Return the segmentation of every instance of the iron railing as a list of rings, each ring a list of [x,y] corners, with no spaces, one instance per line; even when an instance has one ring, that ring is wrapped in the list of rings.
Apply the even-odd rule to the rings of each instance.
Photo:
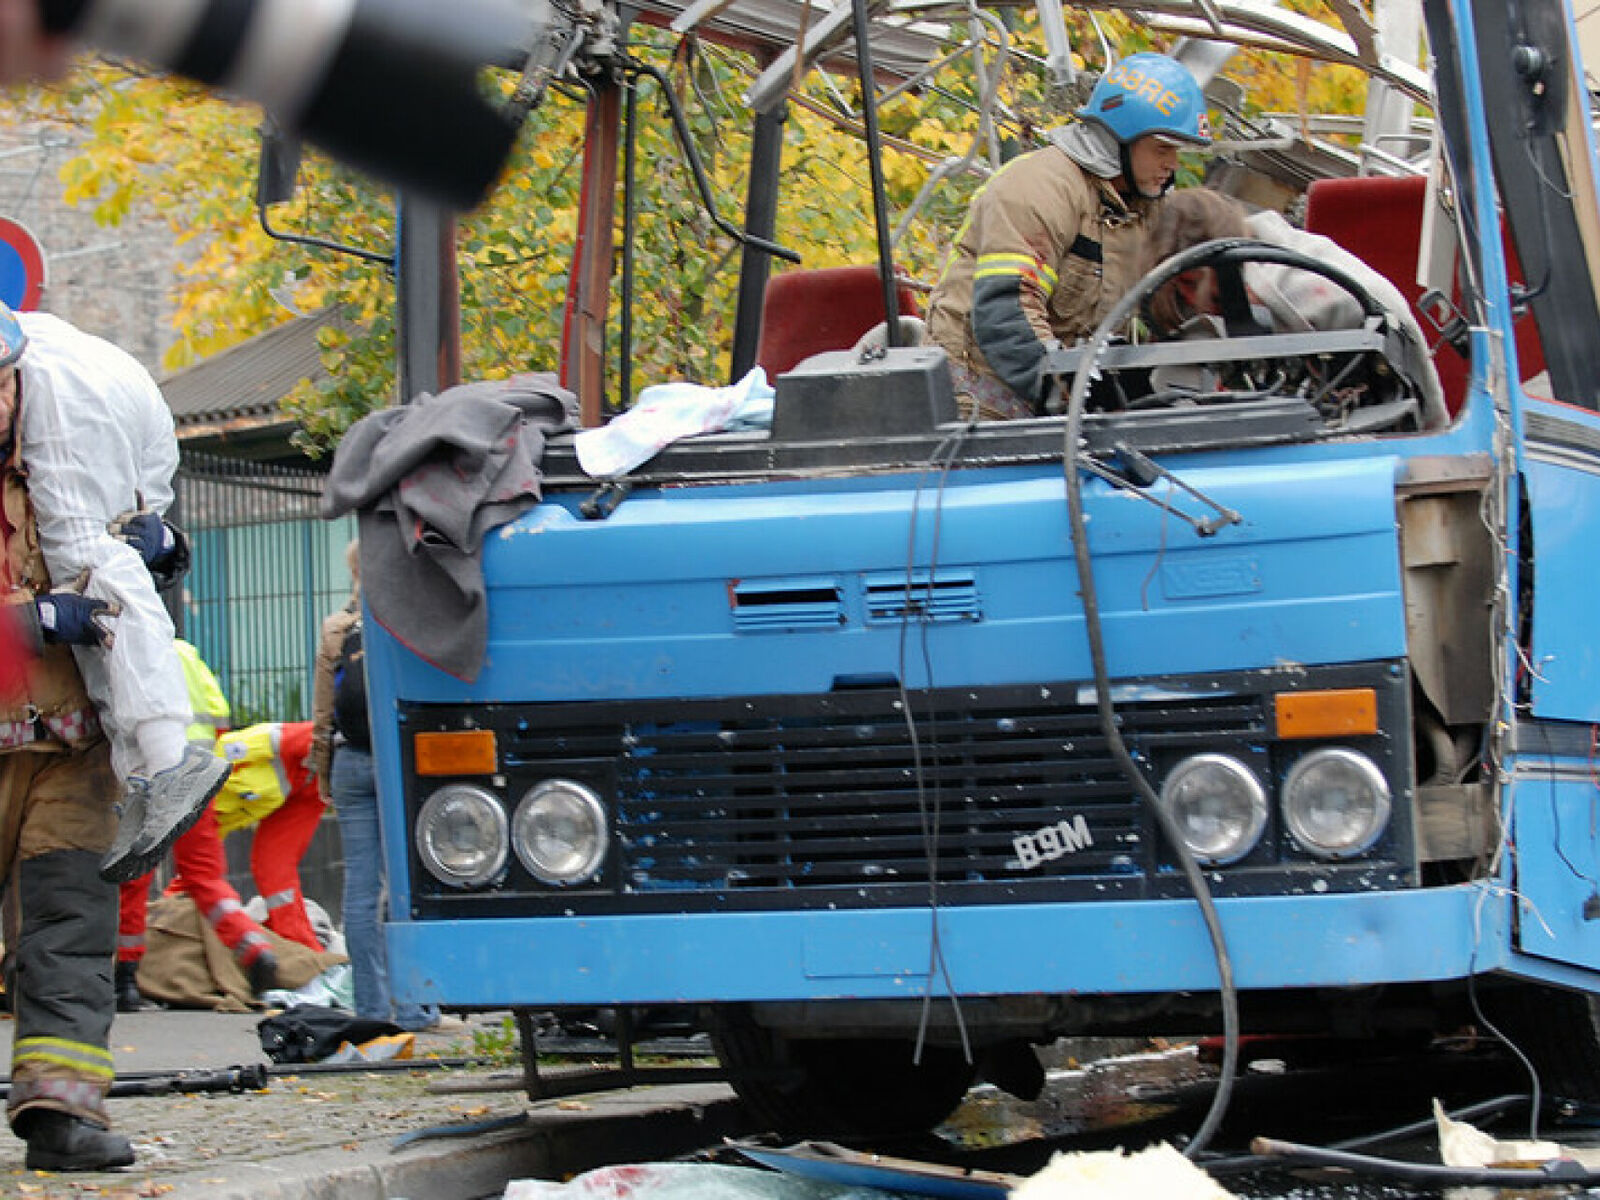
[[[356,531],[353,517],[328,523],[316,514],[325,476],[315,471],[244,461],[185,451],[176,481],[176,517],[189,533],[195,557],[179,598],[170,598],[180,634],[196,646],[219,679],[233,707],[233,724],[310,719],[313,663],[322,619],[347,601],[351,586],[344,550]]]

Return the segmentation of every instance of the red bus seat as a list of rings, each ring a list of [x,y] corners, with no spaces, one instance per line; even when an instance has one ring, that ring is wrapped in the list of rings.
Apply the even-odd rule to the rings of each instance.
[[[882,287],[877,266],[850,266],[846,267],[792,270],[772,276],[767,285],[763,300],[762,329],[755,357],[771,379],[788,371],[807,357],[825,351],[851,349],[862,335],[885,319]],[[903,282],[896,288],[900,314],[921,316],[912,288]]]
[[[1307,192],[1306,229],[1331,238],[1391,280],[1415,309],[1421,290],[1415,279],[1427,180],[1419,176],[1397,178],[1369,176],[1314,181]],[[1464,397],[1468,365],[1464,357],[1442,342],[1434,351],[1434,359],[1450,413],[1458,411]],[[1532,315],[1525,315],[1517,321],[1515,336],[1520,375],[1525,380],[1544,370],[1545,360]],[[1520,282],[1523,276],[1508,240],[1504,245],[1512,282]],[[1427,316],[1417,313],[1424,332],[1431,335],[1435,328]]]

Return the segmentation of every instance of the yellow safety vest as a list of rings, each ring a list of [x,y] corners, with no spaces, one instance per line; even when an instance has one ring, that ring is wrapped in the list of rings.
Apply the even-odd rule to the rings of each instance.
[[[175,648],[181,661],[194,720],[187,730],[187,739],[208,749],[214,746],[219,733],[230,724],[231,709],[218,681],[195,647],[182,639],[175,639]]]
[[[220,831],[224,834],[256,824],[282,805],[291,790],[280,753],[281,723],[267,722],[223,734],[218,740],[219,753],[233,765],[231,775],[214,800],[214,809]]]

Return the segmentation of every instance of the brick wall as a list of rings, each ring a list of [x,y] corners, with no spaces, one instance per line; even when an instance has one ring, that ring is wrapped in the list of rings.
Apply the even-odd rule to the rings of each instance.
[[[123,347],[159,378],[161,354],[176,339],[171,326],[172,307],[168,299],[178,255],[173,234],[162,220],[135,212],[120,226],[102,227],[95,222],[91,205],[71,207],[63,203],[59,172],[74,151],[68,133],[60,128],[26,129],[0,127],[0,214],[26,225],[44,250],[47,284],[40,307]]]

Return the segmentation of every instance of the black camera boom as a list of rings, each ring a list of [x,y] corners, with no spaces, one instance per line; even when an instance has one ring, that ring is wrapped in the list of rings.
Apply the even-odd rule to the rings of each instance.
[[[478,87],[481,67],[521,62],[533,32],[529,15],[504,0],[244,0],[39,0],[46,27],[69,34],[96,49],[142,61],[262,105],[281,125],[338,158],[404,189],[461,210],[477,205],[495,183],[515,137],[518,119],[509,108],[492,104]]]

